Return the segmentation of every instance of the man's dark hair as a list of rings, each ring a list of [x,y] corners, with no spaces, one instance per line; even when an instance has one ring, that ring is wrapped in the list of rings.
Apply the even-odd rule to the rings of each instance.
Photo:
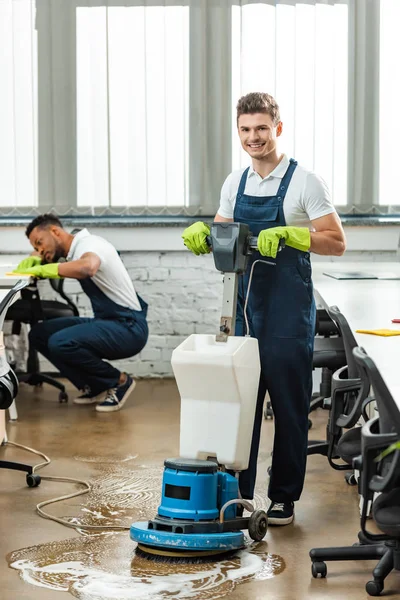
[[[270,94],[258,92],[254,93],[250,93],[240,98],[237,104],[237,121],[242,114],[248,114],[265,113],[270,115],[275,126],[280,122],[280,112],[279,107],[275,99]]]
[[[50,213],[46,214],[40,215],[33,219],[27,227],[25,232],[28,239],[34,228],[38,227],[41,228],[45,228],[49,226],[54,225],[63,228],[62,224],[58,217],[53,214]]]

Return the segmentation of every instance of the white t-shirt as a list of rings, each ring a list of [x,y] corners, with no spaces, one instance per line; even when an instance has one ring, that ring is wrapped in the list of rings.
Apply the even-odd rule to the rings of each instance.
[[[297,165],[287,190],[283,205],[285,220],[288,226],[308,227],[311,231],[313,229],[311,221],[335,212],[328,188],[324,180],[313,172]],[[282,179],[289,165],[289,158],[284,154],[282,159],[275,169],[264,179],[250,167],[248,174],[244,194],[254,196],[275,196]],[[236,197],[242,175],[245,169],[241,169],[233,172],[228,176],[223,185],[221,191],[220,206],[217,213],[225,218],[233,218]]]
[[[90,252],[94,253],[100,258],[101,262],[99,269],[91,279],[95,284],[104,294],[118,305],[140,311],[141,307],[133,285],[128,273],[121,259],[113,245],[103,238],[95,235],[91,235],[87,229],[83,229],[74,236],[67,258],[68,261],[76,260],[82,257],[83,254]]]

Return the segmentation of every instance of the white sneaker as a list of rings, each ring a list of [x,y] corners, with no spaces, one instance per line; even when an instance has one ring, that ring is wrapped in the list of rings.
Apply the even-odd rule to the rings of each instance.
[[[92,395],[90,391],[87,391],[83,390],[81,394],[73,399],[73,403],[80,405],[86,405],[98,403],[103,401],[107,392],[107,391],[102,392],[99,394],[95,396]]]

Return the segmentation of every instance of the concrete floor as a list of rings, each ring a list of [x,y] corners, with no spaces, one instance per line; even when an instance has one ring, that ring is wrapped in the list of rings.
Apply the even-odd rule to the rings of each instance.
[[[65,591],[82,600],[188,598],[197,600],[208,598],[292,600],[351,598],[357,600],[369,598],[364,588],[375,562],[328,563],[328,578],[314,580],[310,573],[309,548],[330,545],[351,545],[356,539],[358,528],[358,498],[356,489],[345,484],[342,472],[332,471],[324,457],[314,456],[309,459],[305,489],[301,500],[296,506],[296,519],[293,525],[280,528],[269,527],[264,543],[252,546],[239,557],[220,564],[202,565],[168,565],[137,559],[128,532],[84,535],[52,521],[41,519],[35,512],[36,503],[79,489],[73,484],[43,480],[39,488],[26,488],[24,473],[1,471],[0,507],[1,527],[0,553],[2,557],[0,598],[6,600],[56,600],[65,596]],[[91,524],[129,524],[152,516],[158,506],[163,459],[178,455],[179,427],[179,399],[174,381],[141,381],[123,411],[112,414],[98,414],[93,407],[59,404],[57,392],[46,386],[38,391],[22,385],[18,401],[19,421],[7,425],[9,440],[40,450],[52,459],[51,464],[40,472],[44,476],[63,476],[90,480],[94,487],[90,494],[62,502],[44,509],[55,515]],[[263,427],[256,505],[266,507],[266,469],[270,460],[273,423],[265,420]],[[9,445],[0,449],[0,458],[36,464],[42,460]],[[323,438],[327,412],[319,411],[313,414],[314,426],[310,433],[311,438]],[[400,598],[400,573],[392,573],[387,580],[384,594],[392,598]]]

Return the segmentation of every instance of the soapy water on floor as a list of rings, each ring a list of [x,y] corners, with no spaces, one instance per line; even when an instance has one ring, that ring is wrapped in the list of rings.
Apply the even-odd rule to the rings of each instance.
[[[7,558],[9,566],[17,570],[24,581],[33,585],[66,592],[81,600],[153,600],[182,599],[203,600],[222,597],[232,592],[237,585],[253,579],[266,580],[281,573],[285,567],[283,558],[269,553],[266,541],[258,543],[247,540],[247,548],[238,552],[235,556],[223,561],[197,564],[181,564],[154,562],[135,555],[136,544],[129,538],[129,532],[117,532],[91,533],[82,529],[80,537],[38,545],[11,552]],[[125,524],[154,517],[159,503],[163,469],[159,467],[127,464],[93,461],[98,472],[91,480],[93,488],[89,496],[83,496],[79,509],[74,505],[75,515],[64,517],[76,523],[99,525]],[[262,506],[265,495],[256,495],[254,503],[257,509]]]

